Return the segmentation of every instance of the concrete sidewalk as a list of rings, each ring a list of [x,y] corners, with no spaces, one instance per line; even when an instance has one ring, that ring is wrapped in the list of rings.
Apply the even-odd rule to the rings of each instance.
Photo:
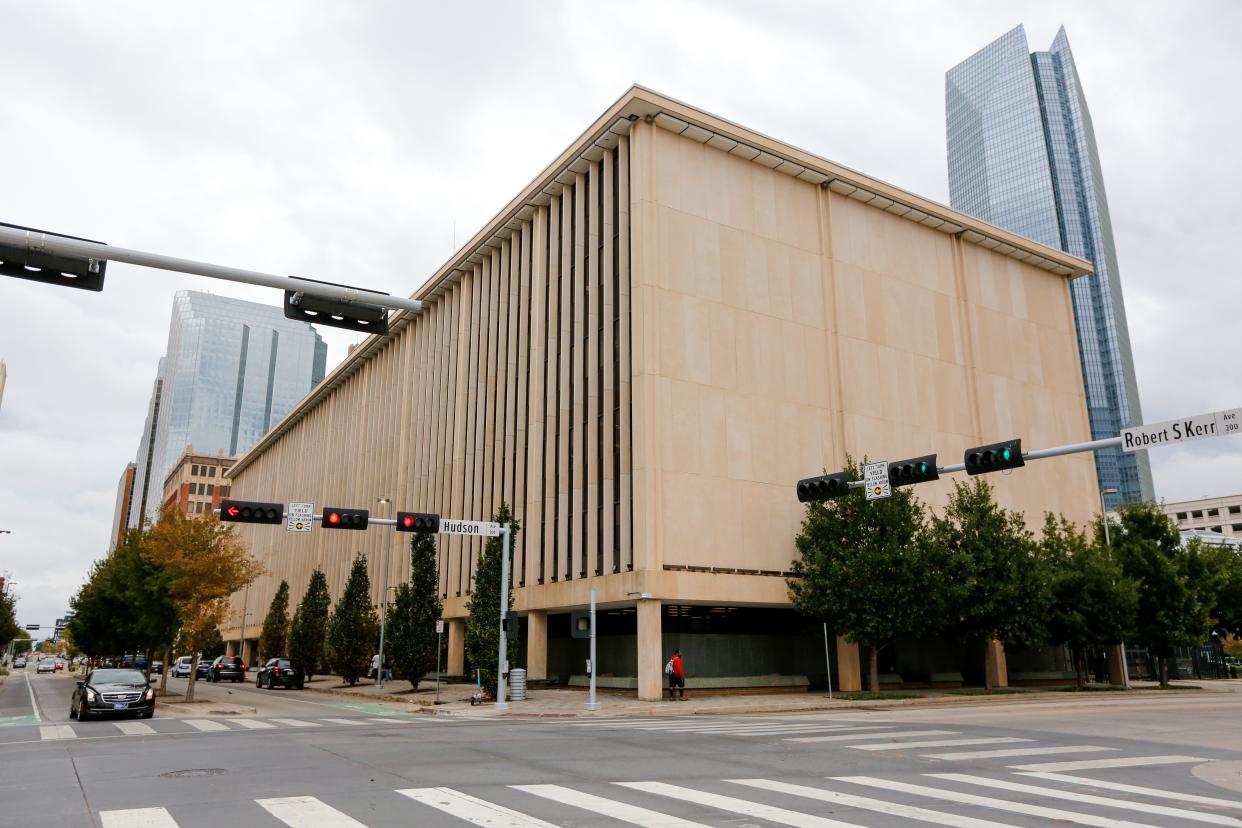
[[[990,694],[970,687],[963,691],[941,690],[903,690],[914,698],[897,699],[867,698],[865,694],[835,694],[832,700],[823,691],[751,694],[734,694],[703,691],[691,692],[685,700],[639,701],[631,692],[598,692],[599,711],[584,710],[589,694],[582,688],[530,686],[526,701],[510,702],[508,710],[498,710],[491,701],[475,707],[468,702],[477,689],[473,684],[441,683],[439,698],[441,703],[436,705],[435,681],[423,681],[416,693],[405,680],[388,681],[380,688],[368,679],[351,688],[335,676],[318,676],[305,687],[311,692],[408,704],[412,712],[468,718],[519,717],[569,718],[574,717],[724,715],[809,712],[827,710],[841,711],[968,704],[1004,705],[1037,702],[1069,703],[1141,696],[1150,697],[1178,691],[1159,691],[1155,683],[1141,682],[1131,691],[1066,692],[1050,688],[1019,688]],[[1242,692],[1242,680],[1175,681],[1179,685],[1192,684],[1203,689],[1185,692],[1197,695]]]

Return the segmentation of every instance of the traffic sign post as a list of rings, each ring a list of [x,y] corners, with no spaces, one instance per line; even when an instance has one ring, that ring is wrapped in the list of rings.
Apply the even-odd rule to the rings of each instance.
[[[314,511],[314,504],[306,502],[290,502],[288,506],[286,531],[307,533],[311,533],[313,529]]]
[[[866,500],[871,501],[890,497],[892,492],[887,460],[864,464],[864,482]]]

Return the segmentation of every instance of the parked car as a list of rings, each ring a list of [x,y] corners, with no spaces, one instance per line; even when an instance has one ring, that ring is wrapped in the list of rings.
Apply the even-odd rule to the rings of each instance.
[[[24,656],[19,656],[14,659],[13,666],[16,669],[24,669],[27,664],[27,660]]]
[[[196,678],[201,679],[206,679],[213,662],[205,660],[200,660],[197,665],[196,672]]]
[[[101,715],[124,713],[137,713],[143,718],[152,718],[155,705],[155,692],[141,671],[133,669],[98,669],[90,672],[79,682],[71,698],[70,717],[82,722]]]
[[[37,675],[45,672],[54,673],[56,669],[56,663],[55,659],[47,658],[39,660],[37,667]]]
[[[154,675],[159,674],[163,672],[164,666],[162,660],[152,660],[151,665],[150,672]]]
[[[65,668],[66,662],[60,659],[56,659],[54,667],[54,671],[63,671]]]
[[[144,670],[147,666],[147,660],[145,654],[125,654],[121,661],[120,667],[125,668],[132,668],[138,670]]]
[[[224,680],[230,680],[234,682],[244,681],[246,667],[240,656],[219,656],[212,663],[207,674],[207,681],[218,682]]]
[[[193,666],[193,658],[190,656],[180,656],[174,663],[170,671],[171,677],[188,677]]]
[[[265,684],[270,689],[274,689],[278,685],[286,688],[303,689],[304,685],[304,672],[300,661],[283,658],[274,658],[268,660],[258,671],[256,681],[256,687],[262,688]]]

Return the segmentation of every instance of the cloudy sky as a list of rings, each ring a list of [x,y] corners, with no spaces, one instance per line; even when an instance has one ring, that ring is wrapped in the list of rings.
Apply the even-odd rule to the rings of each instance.
[[[407,295],[633,82],[647,86],[946,204],[943,72],[1018,23],[1025,23],[1032,48],[1047,49],[1059,25],[1066,26],[1092,110],[1114,224],[1144,414],[1148,422],[1242,405],[1242,373],[1237,354],[1242,284],[1235,195],[1242,175],[1237,133],[1242,124],[1242,57],[1236,48],[1242,5],[1234,2],[755,2],[518,3],[306,2],[155,4],[0,0],[4,47],[0,51],[0,221],[98,239],[121,246],[266,271],[356,284]],[[0,279],[0,355],[10,372],[0,415],[0,530],[0,572],[16,582],[22,623],[51,623],[106,547],[119,475],[136,451],[157,359],[164,351],[173,291],[196,288],[279,305],[277,291],[112,264],[101,295]],[[1152,453],[1157,494],[1168,501],[1242,492],[1242,441],[1214,440]],[[324,330],[333,367],[357,336]]]

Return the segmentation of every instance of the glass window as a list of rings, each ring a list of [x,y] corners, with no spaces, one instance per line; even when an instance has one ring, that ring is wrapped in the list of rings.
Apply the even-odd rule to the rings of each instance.
[[[1218,516],[1218,509],[1208,509],[1207,512],[1207,516],[1212,517]]]
[[[1176,516],[1178,521],[1183,521],[1187,519],[1187,512],[1178,512]]]

